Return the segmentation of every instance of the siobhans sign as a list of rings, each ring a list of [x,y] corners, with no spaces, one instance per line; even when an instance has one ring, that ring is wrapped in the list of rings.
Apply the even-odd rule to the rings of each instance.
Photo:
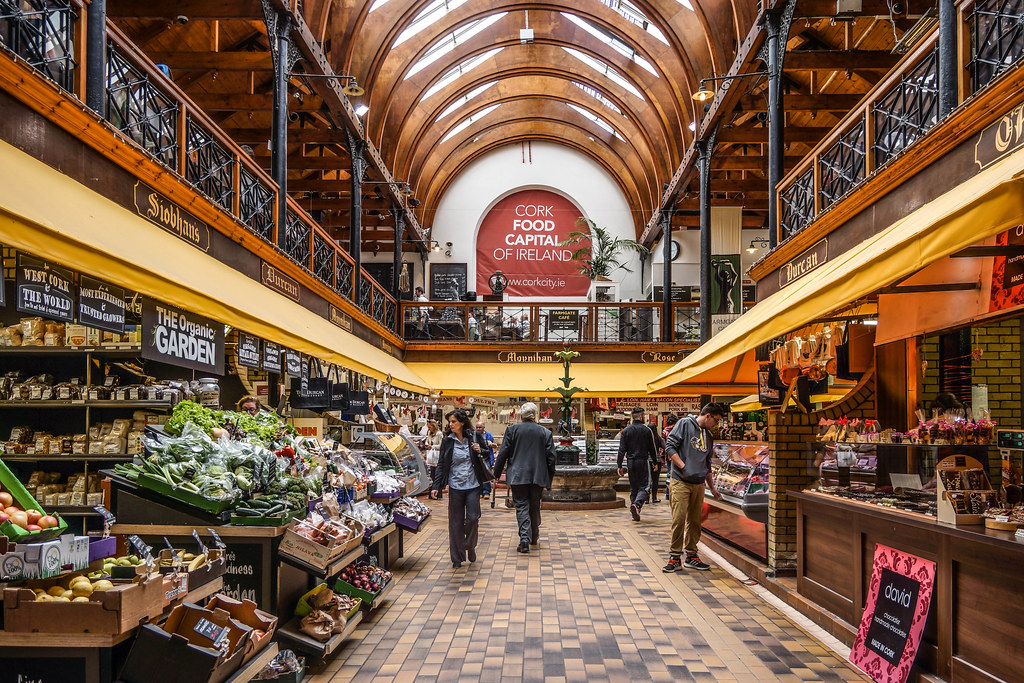
[[[142,354],[143,358],[160,361],[173,365],[207,371],[217,375],[223,374],[224,356],[224,325],[208,319],[174,307],[146,299],[143,304],[143,337]]]
[[[507,296],[585,296],[589,287],[589,280],[578,273],[576,262],[569,260],[573,249],[559,245],[576,229],[576,219],[583,214],[570,200],[552,192],[541,190],[525,190],[508,196],[501,200],[488,212],[481,225],[477,241],[477,292],[489,292],[488,278],[496,271],[502,271],[508,279]]]

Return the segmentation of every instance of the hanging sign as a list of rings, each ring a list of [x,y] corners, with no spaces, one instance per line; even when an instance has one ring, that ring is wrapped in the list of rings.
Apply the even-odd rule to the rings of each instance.
[[[280,374],[282,369],[281,356],[281,346],[268,341],[263,342],[262,369],[268,372]]]
[[[43,260],[19,252],[17,259],[17,271],[16,280],[17,288],[16,307],[19,312],[38,314],[57,321],[74,322],[73,272],[69,270]]]
[[[547,312],[547,319],[548,323],[547,327],[549,331],[575,331],[579,329],[579,309],[552,309]]]
[[[285,359],[285,372],[289,375],[295,377],[302,377],[302,357],[298,352],[287,349],[284,351]]]
[[[328,319],[331,323],[348,332],[352,332],[352,317],[345,313],[332,304],[329,307],[329,312]]]
[[[142,354],[143,358],[208,372],[217,375],[224,375],[224,325],[210,319],[146,298],[143,303],[142,323],[143,327]]]
[[[849,657],[851,661],[879,683],[902,683],[906,681],[920,645],[922,633],[927,619],[935,580],[935,563],[876,543],[868,598],[857,635]]]
[[[286,275],[270,264],[263,262],[261,269],[261,280],[262,284],[296,302],[300,300],[300,287],[298,281]]]
[[[239,332],[238,339],[237,354],[238,364],[244,367],[255,369],[259,369],[261,359],[260,338],[243,332]]]
[[[137,213],[161,228],[204,252],[209,251],[210,241],[210,231],[207,224],[178,206],[154,190],[140,182],[136,182],[134,189],[134,200]]]
[[[124,334],[126,307],[125,294],[123,289],[113,286],[85,275],[81,275],[79,279],[78,302],[78,322],[87,326],[120,334]]]
[[[975,161],[982,170],[1011,154],[1024,146],[1024,127],[1022,123],[1024,119],[1024,103],[1005,114],[997,121],[983,130],[978,137],[975,148]]]
[[[583,213],[572,201],[561,195],[546,190],[532,189],[513,193],[497,202],[483,219],[477,236],[476,292],[490,293],[489,277],[499,270],[507,277],[508,284],[503,293],[510,296],[535,296],[550,297],[586,295],[591,281],[578,272],[579,263],[572,259],[573,250],[590,244],[586,242],[570,246],[561,246],[570,233],[582,230],[575,222]]]
[[[827,239],[822,239],[790,261],[782,266],[779,270],[780,287],[784,287],[826,263],[828,259],[828,244]]]

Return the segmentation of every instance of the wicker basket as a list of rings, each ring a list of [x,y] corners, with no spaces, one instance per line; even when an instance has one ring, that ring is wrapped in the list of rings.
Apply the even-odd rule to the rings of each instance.
[[[379,432],[392,433],[397,433],[400,431],[401,425],[395,425],[387,423],[374,419],[374,423],[375,431]]]

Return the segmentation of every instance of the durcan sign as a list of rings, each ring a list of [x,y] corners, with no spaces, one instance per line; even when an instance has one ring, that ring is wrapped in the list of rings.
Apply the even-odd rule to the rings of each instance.
[[[143,303],[143,327],[142,358],[209,372],[216,375],[224,375],[224,325],[204,317],[146,298]]]
[[[505,294],[513,296],[585,296],[589,288],[590,280],[578,273],[578,263],[571,259],[572,248],[561,245],[571,232],[577,231],[576,221],[582,214],[581,210],[568,199],[552,192],[541,190],[524,190],[510,195],[497,202],[483,219],[477,238],[477,260],[476,291],[489,292],[488,278],[499,270],[509,279]]]

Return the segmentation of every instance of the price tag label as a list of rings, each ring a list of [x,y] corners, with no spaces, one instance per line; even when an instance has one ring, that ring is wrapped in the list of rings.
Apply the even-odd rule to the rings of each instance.
[[[216,645],[225,629],[215,624],[204,618],[200,618],[193,631],[207,639],[212,643]]]
[[[136,535],[132,534],[128,538],[129,543],[136,551],[139,556],[144,558],[151,559],[152,557],[152,547],[148,545]]]
[[[198,547],[201,554],[208,554],[208,550],[206,546],[200,538],[196,530],[194,528],[192,531],[192,535],[197,544]]]
[[[163,536],[163,540],[167,549],[171,552],[172,556],[174,555],[174,550],[175,550],[173,546],[169,541],[166,536]]]
[[[116,517],[108,509],[101,505],[93,506],[93,510],[97,512],[103,519],[106,525],[113,525],[116,521]]]
[[[214,540],[214,544],[217,548],[226,550],[227,546],[213,529],[208,528],[208,531],[212,536]]]
[[[995,517],[995,522],[1007,523],[1010,521],[1009,516],[1005,515],[1000,515]]]

